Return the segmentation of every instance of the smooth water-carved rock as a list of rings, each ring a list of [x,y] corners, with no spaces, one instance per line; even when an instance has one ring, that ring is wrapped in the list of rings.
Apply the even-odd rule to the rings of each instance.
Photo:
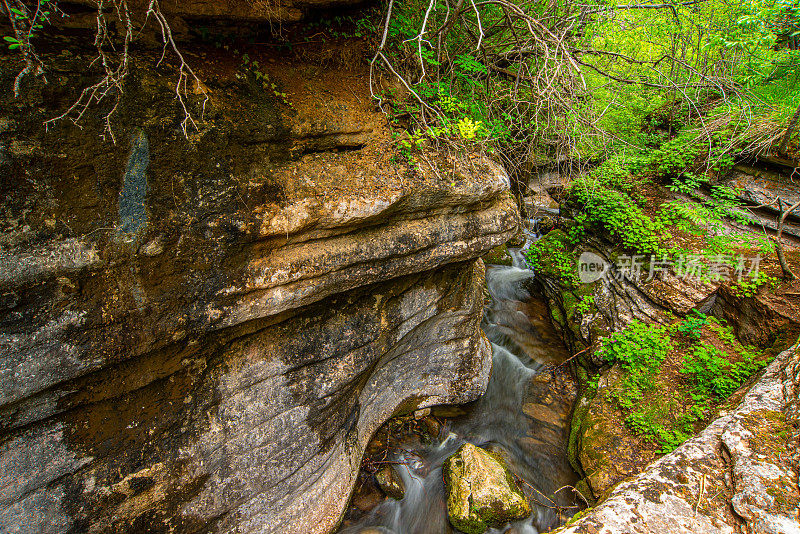
[[[455,454],[446,460],[443,466],[443,474],[447,492],[447,507],[449,519],[453,526],[468,534],[482,534],[489,526],[498,527],[510,521],[527,517],[531,512],[530,506],[514,480],[504,461],[469,443],[465,443]]]

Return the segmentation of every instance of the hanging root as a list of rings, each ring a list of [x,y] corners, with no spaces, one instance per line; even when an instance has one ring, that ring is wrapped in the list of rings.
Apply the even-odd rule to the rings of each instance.
[[[197,123],[187,101],[191,81],[204,97],[201,114],[209,98],[205,88],[182,54],[174,39],[171,28],[162,11],[158,0],[150,0],[141,27],[136,27],[127,0],[97,0],[97,8],[94,45],[95,54],[88,64],[90,69],[99,65],[102,69],[101,77],[94,83],[81,89],[80,94],[64,112],[44,122],[46,128],[65,119],[80,127],[81,122],[89,108],[107,100],[113,100],[110,110],[104,116],[104,134],[116,143],[112,121],[121,103],[130,66],[130,49],[132,43],[150,19],[155,20],[159,28],[163,44],[159,65],[170,51],[177,57],[179,63],[175,94],[183,114],[181,130],[188,138],[189,128],[198,129]],[[26,64],[14,80],[14,96],[19,98],[23,79],[33,74],[39,76],[44,74],[44,64],[37,54],[31,42],[37,31],[58,11],[57,0],[35,0],[35,4],[21,0],[0,0],[0,10],[8,17],[14,31],[16,44]],[[121,37],[113,38],[109,29],[110,17],[124,30]]]

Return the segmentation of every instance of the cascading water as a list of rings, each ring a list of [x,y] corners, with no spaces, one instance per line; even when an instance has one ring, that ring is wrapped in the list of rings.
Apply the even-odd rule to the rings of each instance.
[[[465,415],[449,419],[434,442],[425,446],[417,442],[404,444],[389,459],[397,464],[406,489],[403,500],[387,499],[358,521],[343,528],[342,533],[444,534],[454,531],[447,518],[445,489],[442,479],[442,463],[466,441],[498,452],[506,458],[513,473],[522,480],[521,488],[529,498],[533,511],[531,516],[500,529],[489,530],[491,534],[506,532],[533,534],[556,527],[575,510],[572,492],[566,488],[577,480],[566,459],[566,422],[574,393],[567,384],[565,393],[554,388],[551,370],[568,356],[552,329],[542,304],[532,300],[523,283],[535,274],[524,265],[523,248],[509,250],[513,260],[513,266],[487,266],[487,285],[491,300],[485,311],[482,327],[493,348],[492,375],[485,395],[466,409]]]

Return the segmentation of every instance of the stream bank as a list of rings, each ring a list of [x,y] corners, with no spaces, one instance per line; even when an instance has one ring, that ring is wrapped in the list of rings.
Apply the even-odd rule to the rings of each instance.
[[[800,283],[783,279],[773,248],[747,250],[747,228],[735,221],[716,227],[714,235],[730,236],[733,253],[755,258],[764,282],[750,287],[738,285],[735,276],[724,278],[682,276],[674,267],[638,276],[629,274],[632,254],[599,225],[576,233],[573,218],[581,207],[571,203],[562,186],[548,189],[561,200],[554,227],[538,242],[537,275],[532,281],[535,293],[546,299],[552,320],[572,353],[579,392],[571,420],[568,458],[582,478],[577,486],[597,506],[585,511],[563,532],[733,532],[745,527],[748,532],[799,532],[797,459],[787,452],[798,448],[796,415],[790,408],[796,404],[795,345],[800,329]],[[753,354],[767,370],[756,372],[730,395],[707,401],[680,426],[675,422],[695,408],[693,385],[688,381],[684,361],[701,350],[724,354],[735,364],[745,355]],[[601,348],[611,346],[604,338],[627,331],[661,333],[659,338],[671,348],[654,378],[655,388],[625,407],[621,404],[632,384],[624,366],[605,357]],[[639,186],[645,212],[655,218],[659,206],[675,197],[662,185],[645,181]],[[585,283],[577,279],[578,259],[587,252],[611,274]],[[669,246],[691,252],[704,242],[687,232],[673,232]],[[741,176],[750,167],[739,165],[734,176],[741,184],[755,181]],[[787,255],[796,268],[800,259],[789,238]],[[781,187],[791,187],[788,172],[781,175]],[[761,460],[749,463],[743,459],[754,453]],[[540,213],[551,215],[549,203]]]

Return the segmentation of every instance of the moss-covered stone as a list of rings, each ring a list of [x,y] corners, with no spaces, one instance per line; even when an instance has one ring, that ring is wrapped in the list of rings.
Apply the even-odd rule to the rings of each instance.
[[[489,527],[498,527],[510,521],[527,517],[531,512],[530,506],[514,480],[502,457],[492,454],[469,443],[465,443],[459,450],[445,461],[443,468],[443,475],[447,493],[447,505],[449,520],[455,528],[468,534],[481,534]]]
[[[492,249],[486,254],[483,257],[484,262],[488,264],[511,266],[513,262],[506,245],[505,244],[496,247]]]
[[[570,237],[562,230],[552,230],[529,248],[527,255],[537,274],[549,278],[559,280],[568,285],[573,285],[577,275],[576,264],[576,258],[572,251],[573,247]]]

